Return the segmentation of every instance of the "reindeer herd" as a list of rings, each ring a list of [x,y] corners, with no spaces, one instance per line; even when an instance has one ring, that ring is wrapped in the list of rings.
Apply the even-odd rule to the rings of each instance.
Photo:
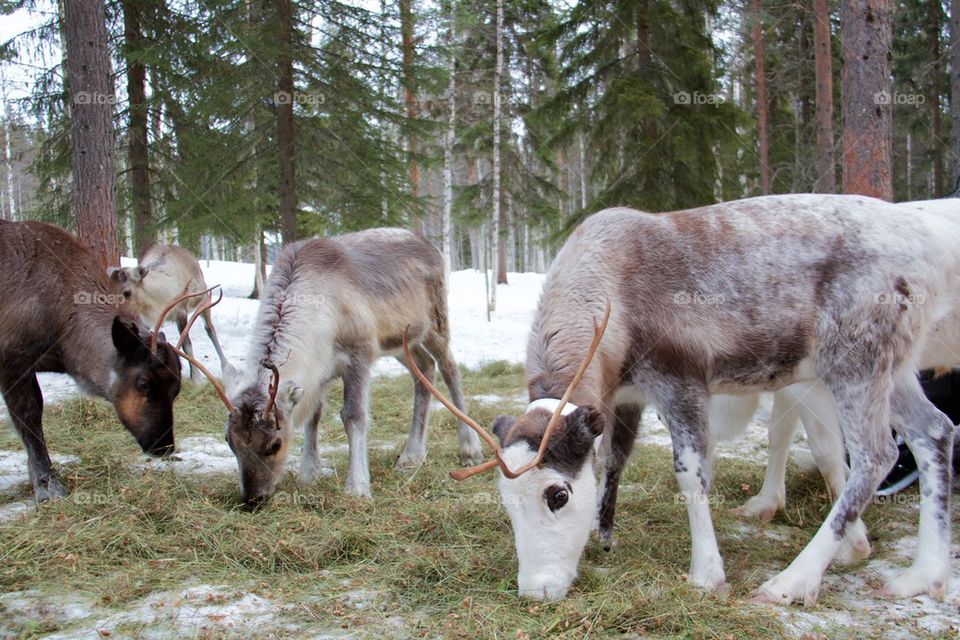
[[[133,268],[100,271],[90,254],[72,235],[50,224],[0,222],[0,391],[25,448],[37,501],[67,494],[50,463],[42,430],[42,401],[37,372],[67,372],[87,392],[107,399],[145,452],[163,457],[174,452],[173,406],[181,385],[180,356],[210,380],[226,408],[226,439],[238,462],[242,506],[254,510],[269,500],[281,478],[296,427],[305,429],[300,479],[310,483],[319,473],[317,434],[328,387],[337,377],[343,381],[342,421],[349,440],[346,492],[371,496],[367,442],[372,364],[383,355],[395,355],[414,375],[413,422],[397,468],[424,463],[431,393],[458,417],[462,468],[450,473],[458,481],[496,468],[502,501],[514,531],[520,595],[541,600],[561,600],[575,581],[583,551],[593,531],[607,550],[612,547],[618,486],[645,407],[654,407],[671,434],[675,475],[688,514],[692,544],[688,580],[708,591],[726,590],[726,573],[712,522],[710,496],[715,441],[742,432],[763,392],[775,393],[768,468],[763,489],[739,513],[767,518],[784,506],[786,453],[799,419],[834,503],[813,539],[790,565],[758,588],[754,602],[813,604],[828,565],[863,560],[871,551],[861,514],[897,455],[891,426],[905,439],[917,460],[920,477],[919,539],[914,563],[878,590],[885,597],[945,596],[950,564],[953,423],[926,398],[915,375],[920,368],[950,368],[960,362],[960,200],[893,204],[858,196],[792,195],[757,198],[671,213],[649,214],[621,207],[594,214],[573,231],[550,268],[529,335],[526,368],[529,405],[520,416],[499,416],[489,431],[468,416],[458,368],[451,353],[444,267],[439,253],[427,241],[403,230],[380,229],[295,243],[284,248],[269,277],[243,371],[226,362],[209,312],[215,302],[195,259],[181,248],[156,246]],[[188,331],[201,315],[222,364],[222,384],[193,355]],[[180,337],[175,346],[159,331],[167,316],[177,319]],[[434,386],[437,369],[453,398],[448,401]],[[483,463],[481,439],[493,450],[493,459]]]

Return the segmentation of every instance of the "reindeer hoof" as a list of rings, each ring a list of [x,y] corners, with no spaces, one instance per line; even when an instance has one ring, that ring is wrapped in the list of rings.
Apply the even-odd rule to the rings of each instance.
[[[779,507],[776,501],[763,499],[759,496],[755,496],[741,506],[730,510],[731,515],[741,519],[755,519],[764,524],[772,520],[778,510]]]
[[[395,470],[399,471],[415,469],[421,466],[425,460],[426,455],[425,453],[411,454],[404,452],[398,458],[394,466]]]
[[[51,477],[35,486],[34,491],[35,501],[39,503],[55,500],[62,499],[66,497],[68,493],[65,487],[57,478]]]
[[[932,577],[923,575],[920,571],[912,567],[890,579],[881,589],[874,591],[872,595],[887,599],[895,599],[908,598],[919,595],[924,594],[941,601],[946,598],[946,576]]]
[[[801,600],[805,606],[811,606],[815,604],[819,595],[820,580],[815,576],[790,575],[788,571],[784,571],[763,584],[748,602],[755,604],[773,604],[785,606]]]

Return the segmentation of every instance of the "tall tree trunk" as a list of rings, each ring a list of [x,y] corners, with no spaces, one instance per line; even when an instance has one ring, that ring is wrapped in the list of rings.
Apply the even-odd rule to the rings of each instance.
[[[146,67],[140,56],[145,47],[142,29],[142,11],[138,0],[122,0],[124,27],[124,51],[127,68],[126,74],[129,111],[128,147],[131,181],[131,203],[133,211],[133,246],[136,256],[142,256],[156,241],[151,207],[150,180],[148,150],[148,108],[146,98]]]
[[[0,217],[10,220],[17,220],[17,204],[15,196],[11,147],[11,138],[12,130],[10,118],[10,110],[8,100],[7,102],[5,79],[0,78],[2,85],[3,93],[2,98],[4,107],[3,120],[4,155],[5,177],[5,198],[7,201],[7,206],[0,210]]]
[[[758,119],[759,155],[761,192],[765,195],[770,193],[768,123],[768,115],[765,72],[765,54],[763,40],[761,4],[759,0],[751,0],[752,30],[755,59],[757,113]]]
[[[415,37],[414,18],[412,10],[412,0],[399,0],[399,9],[401,24],[403,82],[404,96],[409,130],[407,142],[410,194],[412,198],[418,198],[420,186],[420,169],[417,159],[418,141],[414,122],[418,116],[416,92],[417,88],[416,74],[414,69],[415,59]],[[422,236],[424,235],[423,218],[418,212],[411,221],[415,232]]]
[[[951,177],[955,179],[960,179],[960,0],[952,0],[951,5],[950,30],[950,65],[951,105],[952,127],[951,131],[953,164],[953,173]]]
[[[280,180],[280,196],[279,200],[282,236],[284,246],[297,240],[296,191],[296,154],[294,136],[294,111],[293,50],[293,14],[291,0],[276,0],[276,7],[279,31],[278,76],[278,90],[280,98],[276,107],[278,129],[277,133],[279,156]]]
[[[69,87],[73,157],[73,206],[79,239],[92,251],[101,268],[120,264],[114,156],[113,106],[115,101],[108,41],[104,0],[72,0],[63,3],[67,77]]]
[[[447,90],[448,118],[444,141],[443,194],[442,232],[442,253],[445,271],[449,275],[452,270],[451,248],[452,221],[454,148],[456,128],[456,74],[457,62],[454,50],[456,26],[456,5],[455,0],[451,0],[449,10],[448,55],[449,55],[448,68],[449,77]]]
[[[893,10],[891,0],[843,0],[841,14],[841,103],[843,127],[843,192],[870,196],[893,201],[892,162],[892,30]]]
[[[492,162],[493,202],[493,212],[492,216],[493,228],[492,236],[498,247],[497,254],[496,283],[499,283],[501,269],[500,250],[502,227],[501,144],[501,123],[502,115],[501,92],[501,85],[503,70],[503,0],[496,0],[496,24],[495,28],[496,48],[496,63],[494,76],[493,97],[493,158]],[[491,288],[489,308],[491,312],[496,310],[496,285]]]
[[[813,0],[813,17],[816,85],[817,153],[818,176],[815,191],[823,193],[836,193],[836,162],[834,150],[833,113],[833,88],[830,13],[829,0]]]
[[[927,35],[930,41],[930,60],[932,61],[930,91],[928,101],[930,112],[932,134],[930,138],[932,149],[933,177],[933,196],[941,196],[944,192],[944,183],[943,148],[941,118],[942,71],[940,42],[942,25],[941,16],[941,2],[937,0],[928,4],[928,24]]]

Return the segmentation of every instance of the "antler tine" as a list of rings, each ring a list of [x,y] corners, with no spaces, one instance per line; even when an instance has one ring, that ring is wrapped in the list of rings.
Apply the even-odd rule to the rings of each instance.
[[[590,347],[584,359],[571,382],[568,386],[553,414],[541,440],[537,455],[534,459],[517,470],[513,472],[504,466],[503,472],[505,476],[512,479],[518,477],[541,463],[549,446],[550,440],[560,421],[563,409],[588,368],[606,330],[611,311],[610,303],[608,301],[603,319],[599,327],[594,319],[594,336]]]
[[[183,294],[172,300],[162,309],[155,326],[151,339],[151,352],[156,353],[157,346],[160,330],[169,312],[181,302],[187,299],[208,293],[208,291],[201,291],[193,293],[187,293],[189,287],[185,287]]]
[[[222,386],[209,370],[195,358],[178,349],[177,350],[178,355],[186,359],[206,376],[225,405],[229,412],[233,412],[235,408],[225,392]]]
[[[280,378],[279,368],[274,363],[264,363],[264,366],[273,372],[273,377],[269,387],[269,395],[267,404],[262,413],[262,417],[266,419],[275,405],[275,401],[279,386]]]
[[[183,331],[180,332],[180,336],[176,347],[177,351],[181,349],[182,345],[192,328],[192,326],[198,317],[206,311],[221,302],[223,297],[223,291],[219,284],[214,286],[206,290],[207,300],[199,305],[190,318]],[[212,301],[212,296],[209,295],[212,291],[219,288],[219,296],[216,301]]]
[[[494,438],[481,426],[452,403],[429,381],[416,364],[412,356],[408,342],[408,333],[410,326],[408,325],[404,331],[402,343],[404,354],[411,371],[416,377],[430,392],[443,405],[456,417],[474,430],[496,452],[499,460],[500,447]],[[458,470],[465,473],[471,469]],[[491,464],[489,462],[479,466]]]

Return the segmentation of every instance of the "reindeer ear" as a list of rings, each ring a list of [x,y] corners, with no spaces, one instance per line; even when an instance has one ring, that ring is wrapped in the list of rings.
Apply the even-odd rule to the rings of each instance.
[[[141,336],[139,329],[136,323],[128,320],[124,320],[115,315],[111,330],[113,344],[122,357],[128,360],[134,360],[144,357],[148,352],[148,347]]]
[[[502,444],[507,434],[514,424],[515,420],[512,416],[502,415],[496,418],[492,427],[493,432]]]
[[[276,397],[276,404],[284,415],[288,415],[293,409],[302,399],[304,392],[303,388],[289,380],[282,383]]]
[[[582,406],[568,416],[569,425],[583,436],[590,438],[596,438],[602,434],[604,429],[604,422],[602,414],[591,406]]]
[[[235,393],[239,391],[239,387],[242,381],[242,371],[228,361],[223,368],[222,375],[222,380],[226,393],[232,397]]]
[[[120,284],[127,282],[127,273],[125,269],[118,267],[109,267],[107,270],[108,277],[112,282]]]

